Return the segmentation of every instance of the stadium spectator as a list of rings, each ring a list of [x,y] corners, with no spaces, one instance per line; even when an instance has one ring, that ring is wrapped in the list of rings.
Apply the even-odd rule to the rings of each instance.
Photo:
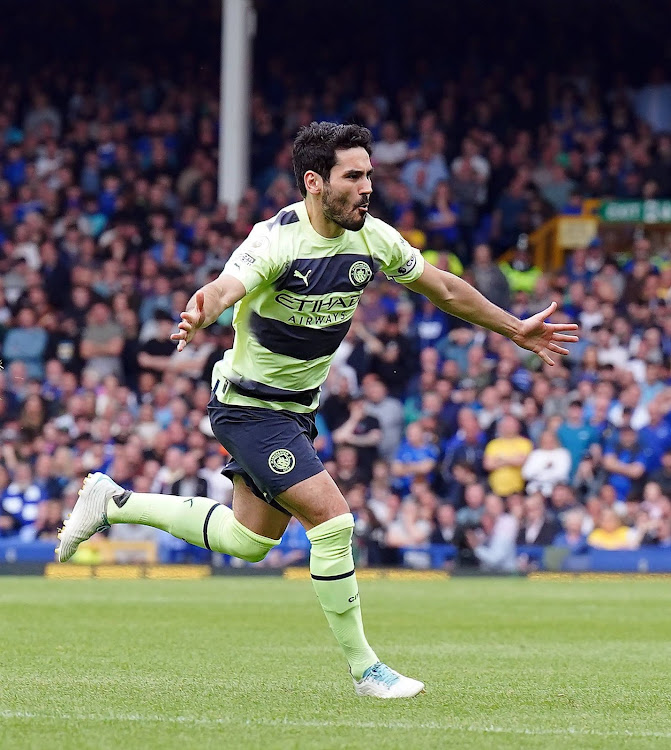
[[[598,442],[598,437],[593,429],[587,424],[583,414],[583,404],[579,401],[573,401],[569,404],[565,420],[557,428],[557,436],[562,446],[569,451],[571,458],[571,473],[575,472],[587,450],[591,444]]]
[[[181,461],[181,477],[173,483],[170,489],[170,494],[185,497],[207,497],[208,483],[203,477],[199,476],[200,468],[201,468],[199,459],[195,452],[191,451],[183,455]]]
[[[522,545],[530,545],[547,546],[552,544],[559,530],[558,525],[554,519],[547,514],[545,500],[542,493],[538,492],[527,497],[524,504],[524,518],[522,526],[518,531],[517,544]]]
[[[539,447],[532,450],[522,467],[522,475],[527,483],[526,489],[528,493],[540,492],[544,497],[550,497],[555,485],[560,482],[568,481],[571,462],[571,456],[566,448],[561,447],[555,433],[548,430],[541,435]]]
[[[43,377],[45,356],[47,351],[48,335],[45,329],[37,326],[37,317],[35,311],[28,307],[23,307],[16,316],[16,327],[9,330],[6,335],[3,346],[3,357],[6,364],[10,364],[15,361],[20,361],[25,364],[27,377],[39,379]]]
[[[467,542],[484,571],[493,572],[513,572],[517,570],[516,541],[518,530],[518,523],[513,516],[505,512],[505,506],[500,497],[490,493],[486,498],[485,512],[481,520],[482,530],[467,529],[465,533]]]
[[[366,413],[366,402],[361,398],[353,398],[349,404],[349,416],[346,421],[333,431],[332,438],[335,445],[348,445],[354,447],[358,454],[358,464],[366,482],[371,482],[373,466],[378,457],[378,447],[381,437],[381,433],[379,421]]]
[[[556,535],[552,543],[556,547],[566,548],[573,554],[578,555],[586,553],[588,550],[587,538],[583,532],[584,514],[582,510],[578,509],[567,511],[563,518],[563,530]]]
[[[392,473],[395,478],[394,487],[404,495],[409,493],[412,482],[417,478],[425,478],[429,481],[433,481],[438,453],[438,449],[434,442],[424,432],[420,424],[416,422],[408,425],[405,432],[406,438],[399,448],[395,458],[392,463]]]
[[[119,325],[112,321],[109,307],[103,303],[95,303],[87,316],[87,325],[82,334],[79,352],[85,366],[90,367],[102,376],[110,374],[121,376],[122,372],[121,354],[124,342],[123,331]]]
[[[380,456],[389,461],[394,457],[400,444],[403,426],[403,407],[399,400],[389,395],[386,386],[379,377],[371,373],[363,379],[362,387],[366,400],[366,413],[378,420],[382,434],[379,449]]]
[[[646,470],[646,457],[638,441],[637,435],[634,429],[630,427],[625,427],[620,430],[619,441],[614,447],[606,449],[602,460],[602,465],[607,474],[606,480],[609,486],[614,490],[617,500],[624,501],[628,497],[630,492],[640,491],[641,480]]]
[[[587,542],[590,547],[599,549],[616,550],[633,549],[638,547],[638,536],[635,530],[622,524],[621,520],[617,513],[611,508],[604,508],[601,512],[597,527],[588,535]]]
[[[432,530],[431,522],[420,517],[418,504],[411,500],[407,500],[401,506],[397,517],[389,524],[386,535],[386,542],[387,546],[401,550],[403,563],[410,567],[429,567],[429,555],[414,548],[427,547]],[[403,548],[412,548],[407,550]]]
[[[506,497],[516,492],[523,491],[525,483],[522,474],[522,467],[533,449],[531,441],[521,436],[518,419],[511,416],[506,416],[501,421],[499,425],[498,437],[490,441],[485,448],[483,463],[485,470],[489,472],[488,480],[493,492],[502,497]]]
[[[39,530],[37,522],[40,511],[40,503],[47,499],[38,485],[33,481],[31,468],[29,463],[24,461],[18,461],[13,469],[13,480],[6,488],[0,497],[1,519],[0,528],[7,537],[17,533],[23,541],[32,541],[36,537]]]
[[[509,310],[511,301],[510,288],[507,278],[499,266],[493,262],[491,250],[487,244],[480,244],[474,248],[472,272],[474,286],[486,297],[499,306]]]

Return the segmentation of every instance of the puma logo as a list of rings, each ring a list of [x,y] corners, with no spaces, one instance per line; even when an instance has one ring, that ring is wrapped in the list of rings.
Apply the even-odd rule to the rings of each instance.
[[[293,277],[299,278],[303,280],[306,286],[308,286],[309,282],[309,277],[312,272],[312,269],[310,269],[304,274],[302,274],[299,270],[295,270],[293,275],[295,276]]]

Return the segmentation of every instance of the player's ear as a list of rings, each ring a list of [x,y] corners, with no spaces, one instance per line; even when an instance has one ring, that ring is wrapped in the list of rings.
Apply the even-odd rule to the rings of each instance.
[[[304,182],[307,192],[316,195],[320,194],[322,192],[323,180],[321,176],[316,172],[312,170],[307,170],[304,175]]]

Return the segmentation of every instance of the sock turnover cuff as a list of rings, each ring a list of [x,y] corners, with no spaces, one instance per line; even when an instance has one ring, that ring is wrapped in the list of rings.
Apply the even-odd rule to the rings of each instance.
[[[307,537],[312,544],[345,530],[354,528],[354,516],[350,513],[346,513],[332,518],[314,527],[307,532]]]
[[[257,544],[268,547],[269,549],[275,547],[280,544],[281,539],[273,539],[259,534],[249,529],[241,523],[233,516],[232,524],[238,532]]]

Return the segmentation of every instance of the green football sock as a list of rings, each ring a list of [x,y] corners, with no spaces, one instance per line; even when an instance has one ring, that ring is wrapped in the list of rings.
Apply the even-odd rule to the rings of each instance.
[[[248,529],[235,518],[231,509],[208,498],[200,497],[184,497],[147,493],[126,492],[108,501],[107,516],[110,523],[133,523],[146,525],[161,529],[194,545],[237,557],[250,562],[257,562],[265,558],[269,550],[278,545],[281,541],[262,536]]]
[[[311,529],[306,533],[311,543],[310,570],[314,587],[329,624],[349,663],[352,676],[359,681],[363,675],[364,671],[379,660],[367,642],[363,628],[358,588],[354,568],[351,542],[354,523],[353,516],[348,513],[333,518]]]

